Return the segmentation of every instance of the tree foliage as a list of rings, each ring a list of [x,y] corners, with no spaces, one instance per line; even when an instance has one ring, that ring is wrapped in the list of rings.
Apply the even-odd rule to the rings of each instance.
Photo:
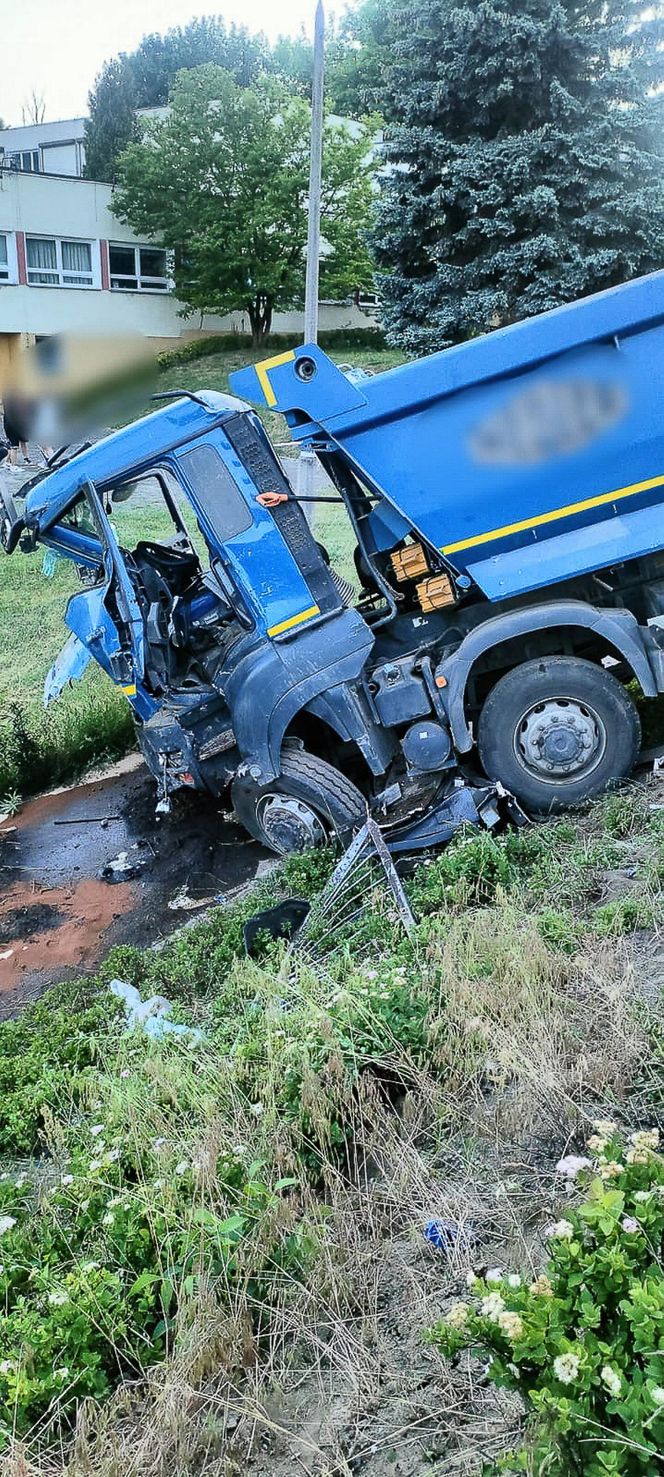
[[[89,118],[86,123],[86,175],[91,178],[113,183],[118,158],[129,143],[138,136],[137,109],[164,106],[178,71],[209,64],[220,65],[231,73],[240,87],[252,86],[260,76],[271,76],[298,97],[310,98],[313,59],[311,41],[302,29],[297,35],[280,37],[271,45],[262,33],[250,34],[243,26],[227,26],[222,17],[206,17],[193,20],[188,25],[145,37],[134,52],[121,54],[104,65],[89,95]],[[358,117],[373,110],[375,104],[362,100],[374,95],[368,87],[353,86],[352,75],[358,54],[352,33],[338,30],[332,20],[327,29],[326,70],[326,96],[329,110]]]
[[[240,87],[229,71],[210,65],[179,73],[174,85],[168,117],[145,124],[142,138],[131,143],[120,160],[113,211],[140,234],[160,237],[173,255],[176,293],[188,311],[223,313],[242,308],[249,317],[255,342],[269,332],[273,310],[297,305],[302,301],[307,224],[310,112],[306,100],[290,97],[273,81],[263,78],[253,88]],[[374,197],[366,131],[353,136],[345,127],[326,124],[323,161],[321,293],[342,296],[371,285],[371,262],[365,242]]]
[[[89,96],[89,117],[86,123],[86,176],[112,183],[118,158],[130,141],[138,136],[136,109],[164,106],[177,73],[181,70],[214,63],[229,71],[240,86],[249,86],[264,68],[270,45],[262,34],[251,34],[243,27],[227,26],[221,17],[203,17],[163,34],[146,35],[134,52],[121,54],[104,65]]]
[[[664,261],[663,110],[660,88],[664,68],[661,13],[634,0],[486,0],[462,5],[450,0],[365,0],[370,9],[387,2],[392,8],[382,60],[387,118],[384,173],[374,241],[382,278],[386,326],[391,340],[418,351],[429,350],[555,306],[661,266]]]

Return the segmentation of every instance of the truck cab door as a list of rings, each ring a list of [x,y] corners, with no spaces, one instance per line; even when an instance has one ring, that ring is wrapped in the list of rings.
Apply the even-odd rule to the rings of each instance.
[[[111,659],[115,680],[125,684],[140,682],[145,674],[145,636],[143,615],[119,545],[102,499],[94,483],[88,481],[85,486],[85,494],[102,547],[105,584],[102,600],[105,612],[118,632],[119,647]]]

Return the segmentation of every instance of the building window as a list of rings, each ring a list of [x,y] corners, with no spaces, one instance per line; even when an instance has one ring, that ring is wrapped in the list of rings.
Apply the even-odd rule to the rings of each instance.
[[[17,264],[15,240],[11,233],[0,232],[0,284],[15,284],[17,280]]]
[[[4,161],[6,161],[11,169],[23,172],[41,172],[40,153],[39,149],[34,150],[9,152],[4,156]]]
[[[36,285],[94,287],[96,283],[92,263],[92,246],[90,242],[53,238],[26,236],[26,258],[28,284]]]
[[[109,243],[110,286],[114,290],[147,291],[167,291],[169,286],[167,267],[167,254],[164,249],[150,246],[137,246]]]

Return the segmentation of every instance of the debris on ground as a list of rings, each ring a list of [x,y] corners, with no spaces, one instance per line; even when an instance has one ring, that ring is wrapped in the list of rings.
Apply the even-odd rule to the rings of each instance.
[[[137,857],[131,857],[128,851],[121,851],[117,856],[107,863],[101,870],[99,874],[100,879],[112,883],[126,882],[136,877],[145,862]]]
[[[219,893],[199,898],[194,898],[189,895],[188,885],[185,883],[167,904],[169,911],[195,911],[203,908],[223,905],[227,900],[225,893]]]
[[[204,1039],[204,1033],[198,1029],[173,1021],[169,1018],[172,1004],[166,997],[155,995],[143,1001],[137,988],[125,981],[114,979],[108,984],[112,994],[124,1002],[127,1019],[127,1030],[140,1028],[144,1034],[155,1040],[161,1040],[167,1035],[173,1035],[185,1038],[193,1045],[200,1044]]]
[[[452,1221],[439,1217],[428,1221],[423,1228],[423,1236],[436,1250],[447,1253],[455,1249],[469,1250],[475,1239],[472,1227],[468,1225],[464,1226]]]

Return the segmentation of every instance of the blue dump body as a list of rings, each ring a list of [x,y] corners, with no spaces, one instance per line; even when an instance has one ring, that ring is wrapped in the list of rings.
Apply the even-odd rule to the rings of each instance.
[[[359,380],[349,379],[319,348],[309,345],[230,376],[235,392],[284,413],[296,440],[330,444],[366,485],[386,499],[373,516],[375,547],[388,547],[411,526],[460,573],[469,576],[492,602],[518,595],[664,547],[664,273],[658,273],[401,367]]]

